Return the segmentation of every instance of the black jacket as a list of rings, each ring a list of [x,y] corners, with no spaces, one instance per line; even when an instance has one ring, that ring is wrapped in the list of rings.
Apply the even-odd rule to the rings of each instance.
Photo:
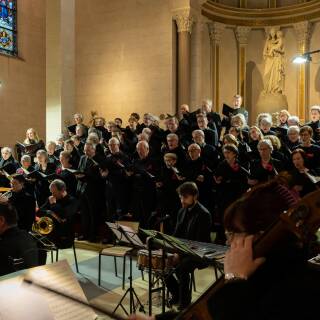
[[[201,203],[197,202],[191,209],[185,208],[181,208],[178,213],[176,227],[174,234],[177,237],[195,241],[206,242],[210,242],[211,218],[211,216],[209,212]]]
[[[10,257],[15,258],[13,259],[23,258],[24,262],[24,268],[28,268],[33,267],[38,265],[38,250],[37,245],[33,238],[25,231],[21,230],[17,227],[11,227],[4,232],[0,237],[0,276],[16,271],[10,261]]]

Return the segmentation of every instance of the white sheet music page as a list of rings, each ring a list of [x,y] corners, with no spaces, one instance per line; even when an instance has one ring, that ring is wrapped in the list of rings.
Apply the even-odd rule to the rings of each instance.
[[[34,320],[55,320],[53,313],[51,311],[47,302],[42,296],[27,289],[21,288],[22,277],[17,277],[13,279],[5,280],[0,283],[0,299],[1,303],[0,314],[0,319],[3,320],[31,319]]]
[[[28,270],[25,278],[36,284],[47,287],[51,289],[82,301],[88,303],[83,291],[69,265],[65,259],[56,263],[34,268]],[[29,286],[33,291],[38,293],[45,298],[53,315],[55,320],[93,320],[97,318],[97,316],[91,308],[49,291],[35,286],[26,284],[24,288]]]

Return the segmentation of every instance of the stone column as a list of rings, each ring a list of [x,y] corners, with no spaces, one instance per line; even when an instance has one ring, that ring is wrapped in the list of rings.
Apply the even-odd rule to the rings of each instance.
[[[176,21],[178,34],[178,100],[178,104],[177,109],[182,104],[190,104],[190,72],[191,68],[190,57],[191,38],[192,26],[194,22],[194,18],[191,14],[190,9],[186,9],[178,12],[174,16],[174,20]]]
[[[304,122],[308,117],[309,90],[310,68],[309,62],[298,66],[298,101],[297,108],[299,118]],[[305,21],[294,24],[294,28],[298,44],[298,49],[300,54],[302,54],[309,51],[310,42],[311,34],[311,23],[307,21]]]
[[[238,73],[237,88],[238,94],[240,94],[243,98],[243,103],[245,106],[246,100],[246,49],[248,42],[249,32],[250,34],[251,28],[249,27],[243,26],[239,26],[235,28],[235,33],[238,45]]]
[[[222,36],[223,31],[225,27],[225,25],[221,23],[215,22],[209,22],[208,25],[210,40],[210,45],[211,57],[210,61],[211,69],[211,80],[212,96],[213,106],[216,112],[219,112],[219,91],[220,59],[220,44]]]
[[[268,7],[271,8],[276,8],[277,6],[277,0],[269,0],[268,3]]]

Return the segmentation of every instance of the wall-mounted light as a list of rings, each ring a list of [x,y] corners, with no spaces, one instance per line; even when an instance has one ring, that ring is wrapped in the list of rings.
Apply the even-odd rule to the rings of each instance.
[[[308,52],[307,52],[301,55],[296,56],[292,61],[293,63],[298,64],[302,64],[307,63],[312,61],[312,59],[311,55],[320,52],[320,49],[317,50]]]

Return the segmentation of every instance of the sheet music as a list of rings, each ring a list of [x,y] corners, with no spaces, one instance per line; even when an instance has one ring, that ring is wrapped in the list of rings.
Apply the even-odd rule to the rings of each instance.
[[[133,245],[140,247],[145,248],[145,246],[144,244],[139,237],[135,231],[131,228],[127,226],[120,224],[119,225],[126,234],[130,239]]]
[[[127,238],[121,233],[122,232],[118,230],[119,228],[117,224],[109,222],[106,222],[106,223],[115,235],[118,240],[125,243],[130,244],[131,244]]]
[[[25,319],[42,320],[54,320],[54,316],[51,311],[45,299],[38,294],[25,289],[21,288],[22,277],[15,277],[17,278],[2,281],[0,284],[0,299],[1,303],[0,314],[0,319],[9,320]]]
[[[26,274],[26,279],[27,279],[35,283],[63,293],[69,295],[86,303],[88,302],[74,274],[66,260],[64,260],[57,263],[29,269]],[[54,315],[54,320],[93,320],[97,318],[97,316],[91,308],[80,304],[67,298],[41,288],[26,284],[22,288],[28,288],[44,297],[48,304],[51,311]]]

